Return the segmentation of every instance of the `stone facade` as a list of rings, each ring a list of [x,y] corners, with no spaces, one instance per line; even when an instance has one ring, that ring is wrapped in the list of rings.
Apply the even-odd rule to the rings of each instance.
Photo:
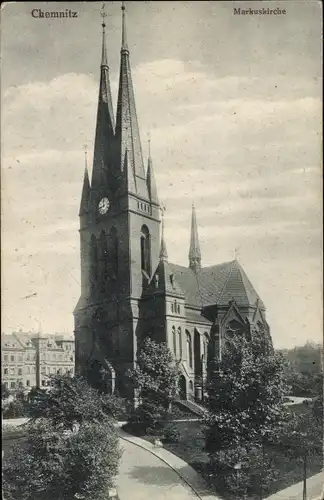
[[[135,367],[138,344],[146,336],[166,343],[179,361],[182,374],[179,383],[181,397],[201,399],[210,354],[219,357],[226,342],[233,335],[265,334],[271,343],[270,331],[265,318],[265,307],[237,259],[210,267],[202,267],[195,207],[192,211],[188,268],[168,262],[167,249],[161,225],[161,209],[157,192],[152,159],[149,154],[147,169],[144,168],[131,75],[129,52],[126,40],[125,13],[123,10],[121,59],[116,121],[113,116],[104,29],[96,132],[91,184],[86,165],[80,207],[81,294],[75,310],[76,371],[87,376],[90,382],[95,385],[106,379],[111,391],[128,396],[124,382],[126,369]]]
[[[48,335],[19,332],[1,336],[2,383],[11,391],[22,389],[27,391],[34,387],[45,387],[49,385],[48,375],[63,374],[68,373],[73,374],[75,366],[75,350],[73,338],[67,338],[62,335]]]

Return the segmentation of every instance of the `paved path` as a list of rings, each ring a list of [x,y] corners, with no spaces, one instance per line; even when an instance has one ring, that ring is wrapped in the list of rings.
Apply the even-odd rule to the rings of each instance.
[[[322,491],[324,495],[323,487],[324,483],[324,473],[321,472],[307,479],[307,500],[323,500]],[[302,500],[303,488],[303,484],[304,483],[300,482],[276,493],[267,498],[266,500]]]
[[[208,500],[222,500],[214,495],[209,492],[204,481],[196,471],[185,462],[173,454],[162,448],[156,448],[150,443],[139,438],[130,435],[120,429],[121,444],[124,449],[117,486],[120,499],[145,500],[151,499],[158,500],[195,500],[199,499]]]

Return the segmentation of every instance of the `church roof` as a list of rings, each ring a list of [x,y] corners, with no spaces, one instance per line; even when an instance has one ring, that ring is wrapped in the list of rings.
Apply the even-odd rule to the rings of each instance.
[[[229,301],[234,298],[237,306],[254,306],[259,300],[259,307],[264,309],[264,305],[247,276],[244,270],[237,260],[202,268],[198,272],[194,272],[189,268],[170,263],[169,266],[185,295],[186,303],[194,307],[203,307],[211,305],[228,305]]]

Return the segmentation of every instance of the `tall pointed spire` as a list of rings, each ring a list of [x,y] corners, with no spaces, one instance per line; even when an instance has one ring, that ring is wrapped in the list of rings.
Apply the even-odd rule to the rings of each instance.
[[[195,272],[201,268],[201,254],[198,235],[198,230],[197,226],[196,213],[194,203],[192,206],[191,230],[190,244],[189,255],[189,267]]]
[[[79,213],[79,215],[83,215],[87,213],[88,209],[89,200],[90,194],[90,185],[88,172],[87,159],[87,148],[88,147],[84,146],[85,150],[85,162],[84,177],[82,191],[80,208]]]
[[[162,222],[161,241],[160,252],[159,257],[160,261],[168,262],[168,257],[166,245],[164,235],[164,214],[165,208],[163,208],[161,209],[162,213]]]
[[[112,157],[112,151],[114,140],[114,127],[115,125],[109,75],[109,69],[106,46],[106,26],[105,21],[106,13],[103,6],[101,13],[102,21],[102,52],[100,70],[100,81],[98,103],[96,131],[95,140],[92,179],[91,186],[95,189],[102,187],[103,183],[111,184],[111,178],[113,174]]]
[[[122,36],[121,53],[120,72],[118,96],[117,107],[115,135],[118,155],[119,169],[123,163],[126,147],[128,151],[128,159],[133,169],[136,189],[136,193],[143,198],[148,198],[148,192],[144,167],[140,137],[135,104],[135,99],[132,81],[128,47],[126,37],[126,16],[125,5],[123,2],[122,7]]]
[[[151,154],[151,139],[149,135],[148,143],[149,149],[148,164],[147,173],[147,177],[146,177],[149,196],[151,201],[152,202],[158,205],[159,205],[159,201],[157,191],[156,182],[154,172],[152,159]]]

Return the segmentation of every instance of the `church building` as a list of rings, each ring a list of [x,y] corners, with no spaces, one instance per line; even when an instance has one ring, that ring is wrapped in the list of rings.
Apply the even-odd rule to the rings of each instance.
[[[196,210],[192,207],[190,244],[188,250],[188,267],[169,262],[163,227],[163,219],[151,156],[144,162],[137,118],[134,92],[131,75],[130,54],[126,34],[125,6],[122,10],[122,32],[119,82],[116,117],[113,110],[105,36],[105,23],[102,24],[103,30],[99,93],[91,182],[86,165],[80,207],[81,294],[75,310],[76,372],[86,376],[95,387],[104,377],[109,391],[127,397],[126,371],[135,367],[138,347],[144,337],[149,336],[154,340],[166,343],[179,364],[181,372],[179,384],[181,398],[200,400],[209,358],[211,338],[213,343],[213,356],[220,357],[226,341],[236,335],[264,335],[271,341],[269,326],[266,321],[264,305],[237,259],[204,268],[199,242]]]

